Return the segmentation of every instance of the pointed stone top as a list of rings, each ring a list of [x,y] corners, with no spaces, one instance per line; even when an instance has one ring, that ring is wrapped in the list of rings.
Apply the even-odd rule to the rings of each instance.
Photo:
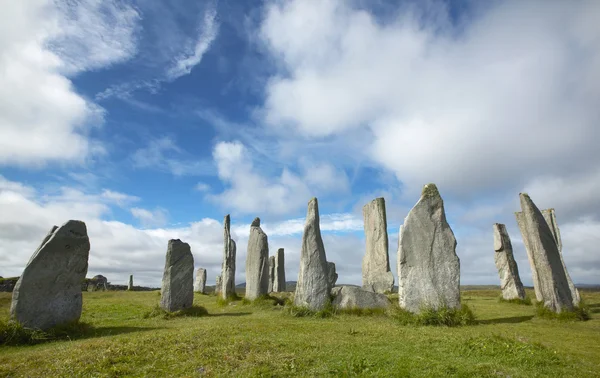
[[[230,214],[227,214],[224,218],[224,226],[227,228],[229,228],[230,224]]]
[[[434,183],[430,183],[423,186],[421,197],[424,198],[430,198],[441,197],[438,190],[436,185]]]
[[[318,216],[319,213],[318,208],[318,201],[316,197],[313,197],[308,203],[308,212],[307,217],[311,216],[309,215]]]
[[[252,227],[260,227],[260,219],[261,218],[257,217],[252,221],[251,226]]]

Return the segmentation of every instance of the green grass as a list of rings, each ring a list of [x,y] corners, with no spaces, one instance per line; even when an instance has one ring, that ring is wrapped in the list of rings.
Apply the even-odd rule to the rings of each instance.
[[[57,376],[61,377],[186,376],[225,376],[256,377],[325,376],[420,377],[443,376],[474,377],[534,377],[551,376],[598,377],[600,369],[600,292],[582,292],[591,320],[583,322],[563,322],[537,317],[534,306],[519,306],[498,302],[499,290],[471,290],[463,292],[462,300],[476,317],[476,324],[464,327],[435,327],[412,324],[403,325],[389,313],[338,312],[324,318],[313,316],[295,317],[288,314],[290,306],[271,305],[272,299],[245,304],[240,299],[220,308],[214,296],[195,294],[194,309],[204,308],[207,313],[164,317],[161,313],[144,317],[155,310],[160,298],[154,292],[84,292],[84,311],[79,324],[84,328],[72,330],[55,338],[21,342],[0,346],[0,377]],[[0,293],[0,321],[7,322],[9,313],[10,293]]]
[[[590,308],[581,301],[580,306],[576,307],[569,311],[561,311],[559,314],[553,311],[544,306],[542,302],[536,302],[535,308],[536,310],[536,315],[541,318],[553,320],[566,321],[585,321],[590,319]]]
[[[532,303],[531,298],[527,296],[523,299],[518,298],[508,299],[504,299],[502,295],[501,295],[497,298],[499,298],[499,302],[503,303],[507,303],[521,305],[532,305]]]

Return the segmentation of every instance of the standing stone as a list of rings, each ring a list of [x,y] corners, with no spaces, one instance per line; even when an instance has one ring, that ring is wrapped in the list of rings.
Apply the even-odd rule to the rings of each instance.
[[[216,275],[215,293],[217,295],[219,295],[221,291],[222,287],[222,277],[223,276],[219,275],[217,277]]]
[[[416,314],[424,307],[438,309],[442,307],[455,308],[460,308],[460,263],[455,251],[457,243],[453,233],[446,220],[443,201],[435,184],[426,184],[422,191],[421,198],[408,214],[399,232],[398,266],[399,288],[399,303],[401,307]]]
[[[236,295],[235,288],[236,253],[236,242],[231,238],[230,227],[230,216],[229,214],[225,216],[224,223],[224,252],[222,270],[222,280],[221,291],[220,293],[223,299],[225,299]]]
[[[331,262],[327,262],[327,275],[329,284],[331,288],[333,288],[337,282],[338,276],[336,269],[335,263]]]
[[[128,287],[127,289],[128,291],[132,291],[133,289],[133,275],[130,275],[129,278]]]
[[[573,300],[573,306],[579,306],[580,300],[580,295],[572,280],[564,262],[562,251],[562,242],[558,225],[556,219],[555,211],[552,207],[551,209],[542,210],[542,214],[548,225],[552,233],[557,244],[562,265],[565,272]]]
[[[10,311],[11,319],[17,321],[25,327],[44,330],[59,325],[75,321],[80,318],[82,310],[82,283],[87,273],[90,244],[85,223],[77,220],[70,220],[60,227],[54,226],[45,237],[30,259],[15,286],[13,291]]]
[[[269,284],[269,262],[268,239],[266,235],[260,226],[260,220],[257,216],[251,224],[247,250],[246,267],[246,292],[245,299],[253,300],[261,296],[268,294]]]
[[[268,262],[269,260],[268,268],[269,266],[269,281],[268,292],[270,293],[274,291],[273,289],[275,280],[276,279],[275,274],[276,274],[275,269],[275,256],[270,256]]]
[[[160,305],[165,310],[171,312],[180,310],[191,307],[193,303],[193,281],[194,261],[189,244],[185,243],[178,239],[171,239],[168,243],[168,247],[162,283],[162,288]]]
[[[391,271],[389,262],[387,224],[384,198],[377,198],[363,207],[364,226],[366,246],[366,252],[362,262],[362,285],[364,290],[380,293],[391,292],[394,285],[394,277]]]
[[[544,306],[555,312],[560,312],[564,310],[573,310],[574,301],[554,234],[541,212],[526,193],[520,193],[521,213],[517,215],[517,220],[529,258],[537,298],[544,303]]]
[[[507,300],[516,299],[525,299],[525,292],[518,271],[518,267],[513,255],[513,251],[511,241],[505,226],[506,225],[497,223],[493,225],[494,235],[495,264],[497,268],[501,283],[502,297]]]
[[[294,299],[294,305],[302,307],[306,307],[314,311],[322,310],[329,303],[330,299],[329,295],[331,287],[328,277],[328,269],[325,251],[320,231],[318,203],[316,198],[312,198],[309,202],[302,240],[300,267]]]
[[[205,290],[207,275],[206,269],[202,268],[199,268],[196,273],[196,279],[194,287],[194,291],[203,294],[205,294]]]
[[[275,276],[273,282],[273,292],[285,292],[286,290],[285,268],[284,265],[284,248],[279,248],[275,256],[274,262],[275,264],[274,270]]]

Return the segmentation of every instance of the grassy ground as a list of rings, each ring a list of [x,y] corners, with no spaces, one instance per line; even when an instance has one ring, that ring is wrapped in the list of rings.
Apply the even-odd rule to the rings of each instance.
[[[89,324],[91,329],[73,339],[25,346],[0,346],[0,376],[20,377],[81,376],[107,377],[140,376],[192,377],[197,376],[375,376],[379,377],[420,376],[532,377],[541,376],[572,377],[600,377],[600,292],[583,292],[582,296],[590,307],[592,319],[585,322],[564,322],[536,318],[534,306],[498,302],[499,290],[463,291],[463,303],[468,304],[477,317],[478,325],[452,328],[400,325],[390,317],[382,315],[364,316],[342,315],[324,319],[289,317],[278,307],[244,305],[240,300],[225,306],[217,306],[215,297],[196,294],[194,304],[208,309],[208,315],[193,311],[190,316],[166,317],[151,314],[159,300],[158,292],[98,292],[84,293],[84,309],[81,321]],[[0,320],[7,320],[10,301],[10,293],[0,293]]]

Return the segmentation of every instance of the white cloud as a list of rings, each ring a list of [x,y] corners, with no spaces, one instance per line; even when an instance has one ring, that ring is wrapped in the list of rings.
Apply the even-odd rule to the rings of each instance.
[[[141,225],[145,227],[160,227],[166,225],[167,221],[168,213],[165,209],[158,208],[153,210],[149,210],[141,208],[130,208],[131,214],[140,221]]]
[[[133,202],[137,202],[141,199],[139,197],[126,194],[106,189],[104,189],[101,194],[101,198],[102,197],[119,205],[120,206],[125,206]]]
[[[195,187],[196,190],[202,192],[208,192],[210,189],[210,185],[209,185],[205,183],[199,182]]]

